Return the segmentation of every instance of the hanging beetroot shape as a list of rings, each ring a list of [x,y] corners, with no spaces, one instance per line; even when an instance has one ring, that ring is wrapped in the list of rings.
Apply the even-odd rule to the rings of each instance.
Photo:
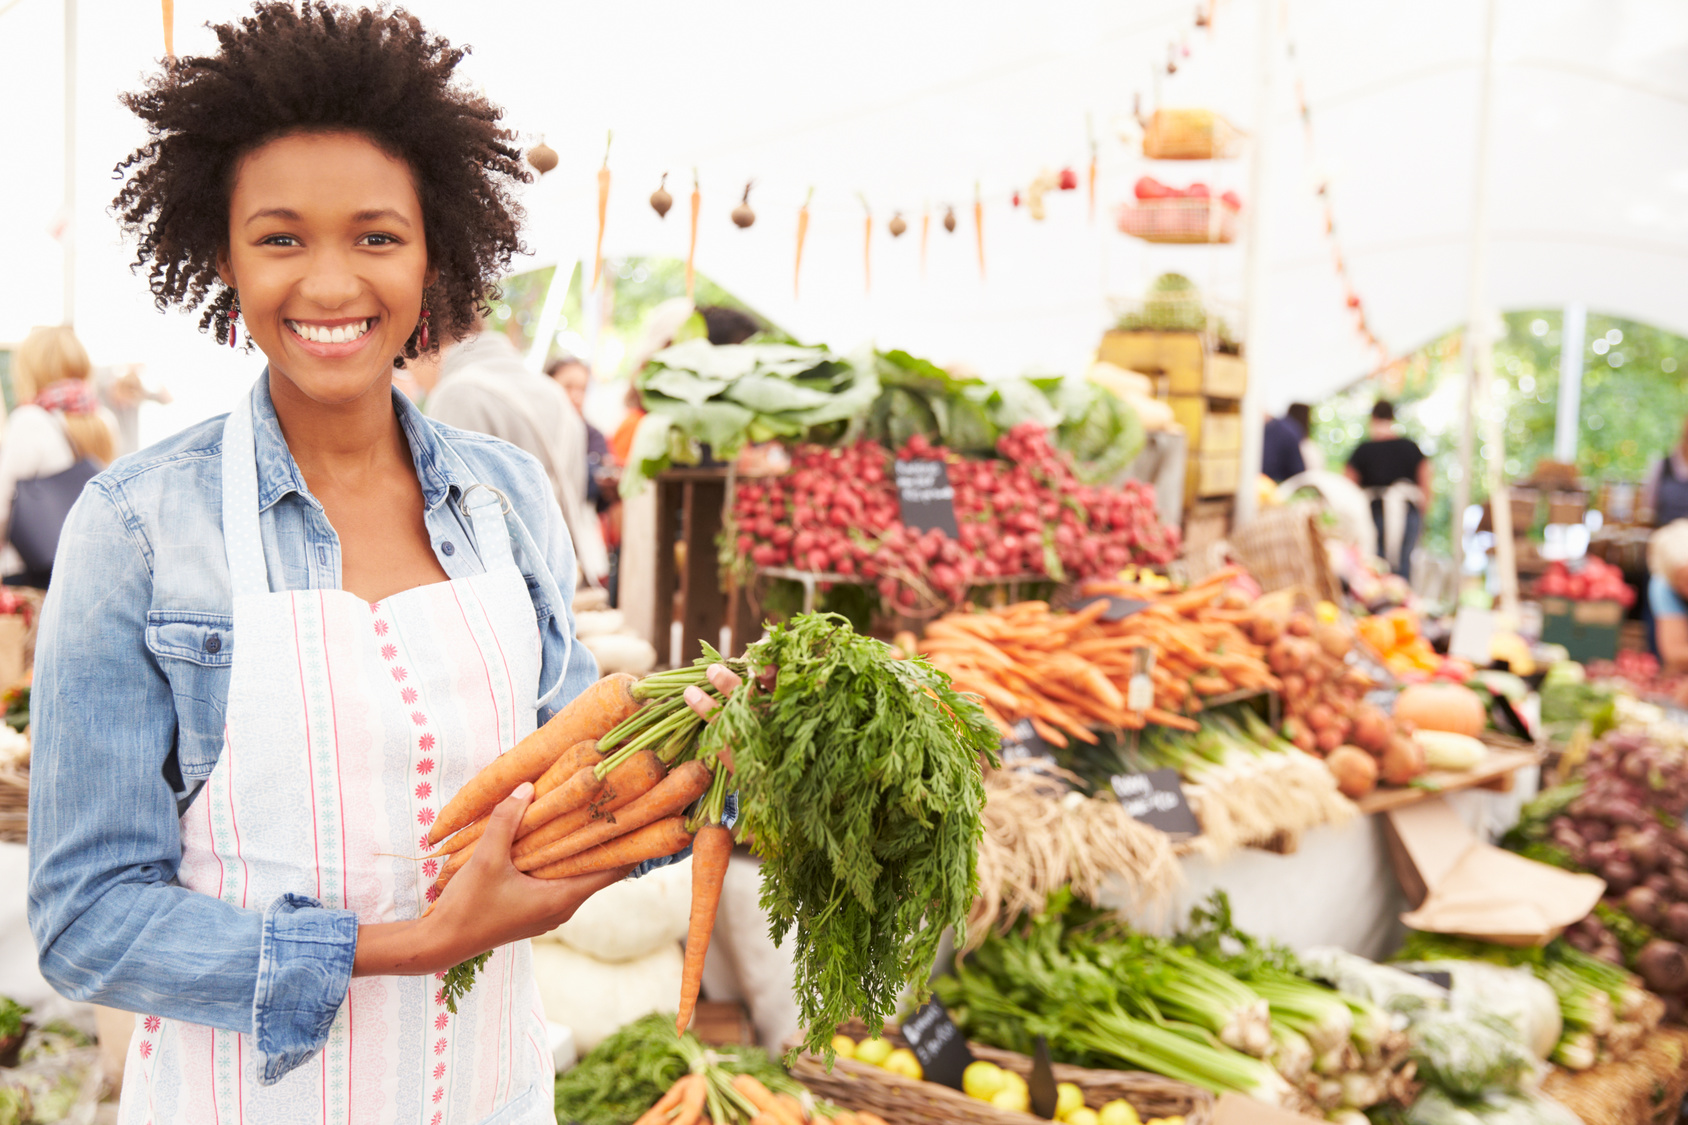
[[[673,205],[673,197],[666,189],[667,172],[664,172],[657,190],[651,194],[649,201],[651,206],[660,218],[664,218]]]
[[[958,225],[953,206],[946,206],[946,211],[943,221],[943,225],[947,233],[953,233]]]
[[[747,182],[741,202],[731,213],[732,220],[741,230],[749,227],[755,222],[755,214],[749,205],[748,199],[753,181]]]
[[[893,237],[900,237],[907,229],[907,224],[898,211],[894,215],[891,221],[887,224],[887,228]]]

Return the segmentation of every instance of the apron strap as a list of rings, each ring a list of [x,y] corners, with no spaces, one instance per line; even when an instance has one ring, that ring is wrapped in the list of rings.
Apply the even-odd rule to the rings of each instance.
[[[514,564],[511,542],[519,543],[525,558],[531,562],[541,592],[553,610],[549,626],[563,641],[563,656],[554,683],[540,692],[535,707],[543,708],[559,693],[572,653],[573,635],[563,622],[566,606],[556,580],[524,522],[513,510],[504,494],[490,485],[474,482],[465,488],[459,499],[460,510],[468,515],[483,565],[489,572],[495,565]],[[474,475],[449,443],[442,438],[441,444],[453,465],[464,477],[473,481]]]
[[[228,416],[224,426],[222,457],[222,523],[233,594],[235,598],[270,592],[259,522],[258,481],[254,442],[251,394],[242,397]]]

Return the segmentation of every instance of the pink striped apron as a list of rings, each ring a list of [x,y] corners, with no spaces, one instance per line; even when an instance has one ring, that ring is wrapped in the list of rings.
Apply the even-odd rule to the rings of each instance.
[[[443,799],[535,727],[541,642],[526,581],[514,564],[498,492],[473,486],[464,497],[486,570],[479,576],[422,586],[373,605],[339,589],[270,593],[260,537],[250,401],[244,397],[224,428],[224,510],[238,644],[227,703],[225,746],[212,774],[183,817],[180,884],[244,909],[262,910],[283,893],[307,894],[328,907],[354,910],[361,923],[413,919],[426,907],[435,864],[414,861]],[[527,941],[498,949],[455,1016],[445,1007],[437,977],[354,978],[321,1053],[268,1087],[259,1085],[254,1040],[247,1034],[141,1015],[127,1057],[120,1114],[123,1125],[215,1125],[293,1123],[553,1125],[552,1064]]]

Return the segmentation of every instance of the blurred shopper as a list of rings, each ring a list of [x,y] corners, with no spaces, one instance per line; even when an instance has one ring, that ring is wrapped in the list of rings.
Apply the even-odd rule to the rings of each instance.
[[[100,405],[90,379],[92,369],[87,352],[69,327],[36,328],[21,344],[13,360],[13,384],[19,406],[8,416],[0,446],[0,540],[9,542],[0,558],[0,570],[7,584],[47,587],[62,525],[85,484],[114,458],[116,425]]]
[[[1379,555],[1389,562],[1395,573],[1410,581],[1411,557],[1422,530],[1423,513],[1428,510],[1431,494],[1431,464],[1416,443],[1401,434],[1396,426],[1393,404],[1380,399],[1372,409],[1369,437],[1355,448],[1347,464],[1346,474],[1367,493],[1378,535]]]
[[[527,368],[519,351],[503,332],[485,330],[485,320],[476,318],[466,339],[442,342],[442,357],[435,372],[419,365],[415,374],[426,390],[423,409],[428,416],[452,426],[501,438],[534,456],[546,472],[572,537],[583,580],[600,583],[608,573],[608,561],[595,513],[586,505],[586,438],[584,422],[560,386],[547,376]]]
[[[1651,522],[1654,527],[1661,528],[1688,517],[1688,424],[1685,424],[1683,434],[1677,445],[1654,465],[1643,484],[1639,500],[1640,510],[1652,513]]]
[[[1287,408],[1285,417],[1299,428],[1301,435],[1299,448],[1306,472],[1324,472],[1326,468],[1326,459],[1323,451],[1313,439],[1311,409],[1309,405],[1304,403],[1293,403]]]
[[[591,370],[584,360],[571,355],[565,355],[553,361],[546,367],[546,374],[561,386],[585,426],[586,440],[586,499],[601,514],[614,498],[604,485],[614,474],[614,466],[610,457],[608,441],[604,433],[586,419],[585,409],[588,391],[592,380]]]
[[[167,405],[173,398],[165,387],[154,390],[147,387],[141,377],[143,364],[131,364],[99,368],[95,370],[93,381],[100,402],[110,413],[114,422],[116,439],[115,456],[124,456],[139,449],[139,416],[141,404],[149,401]]]
[[[1648,542],[1647,560],[1649,572],[1648,601],[1653,621],[1654,646],[1665,670],[1672,672],[1688,671],[1688,587],[1688,519],[1678,519],[1655,531]]]
[[[1268,419],[1264,427],[1262,449],[1261,472],[1279,485],[1306,470],[1301,447],[1307,431],[1295,422],[1290,414],[1283,417]]]

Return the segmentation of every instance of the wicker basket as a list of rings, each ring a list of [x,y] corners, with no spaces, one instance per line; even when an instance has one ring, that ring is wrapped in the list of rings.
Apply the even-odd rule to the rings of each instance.
[[[1153,243],[1231,243],[1236,235],[1236,214],[1227,206],[1214,199],[1178,197],[1140,200],[1135,204],[1121,204],[1116,213],[1116,224],[1121,232]]]
[[[1265,510],[1248,523],[1232,530],[1229,541],[1233,554],[1257,580],[1265,592],[1291,587],[1304,588],[1327,600],[1337,600],[1340,589],[1331,569],[1319,523],[1320,504],[1310,501],[1298,501],[1289,505]]]
[[[908,1079],[868,1064],[840,1058],[829,1073],[817,1057],[804,1053],[791,1066],[791,1075],[814,1093],[848,1109],[875,1113],[892,1125],[951,1125],[956,1122],[974,1122],[980,1125],[1048,1125],[1033,1114],[1003,1110],[940,1084]],[[1085,1091],[1085,1104],[1096,1109],[1119,1097],[1131,1103],[1143,1120],[1181,1114],[1187,1125],[1211,1125],[1214,1099],[1207,1091],[1155,1075],[1137,1072],[1096,1070],[1057,1064],[1053,1068],[1057,1082],[1072,1082]],[[970,1043],[973,1055],[1029,1078],[1033,1062],[1028,1056]],[[897,1046],[907,1046],[898,1029],[887,1024],[883,1036]],[[855,1037],[867,1034],[860,1024],[843,1028],[843,1033]]]
[[[29,774],[27,765],[20,768],[0,768],[0,841],[23,844],[27,842],[27,822],[29,787]]]
[[[1145,126],[1143,142],[1143,156],[1153,159],[1215,159],[1236,156],[1243,135],[1218,114],[1202,109],[1161,109],[1154,113]]]

